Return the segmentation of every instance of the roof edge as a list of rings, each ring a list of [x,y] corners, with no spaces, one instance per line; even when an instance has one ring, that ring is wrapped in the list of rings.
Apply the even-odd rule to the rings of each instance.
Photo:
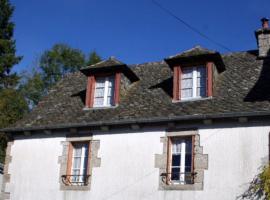
[[[130,120],[126,120],[102,121],[90,123],[79,123],[67,124],[63,124],[52,126],[35,127],[23,128],[8,128],[0,129],[0,132],[11,133],[15,132],[34,131],[46,130],[55,129],[81,128],[88,127],[107,126],[120,125],[139,124],[141,123],[145,124],[154,123],[166,122],[177,121],[192,121],[196,120],[215,119],[229,118],[242,117],[255,117],[270,116],[270,112],[268,111],[260,111],[256,112],[239,112],[214,114],[198,115],[173,116],[165,117],[146,118]]]

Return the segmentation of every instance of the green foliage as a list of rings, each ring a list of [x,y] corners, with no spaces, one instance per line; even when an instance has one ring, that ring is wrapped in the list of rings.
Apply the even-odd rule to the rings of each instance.
[[[260,178],[261,182],[260,186],[264,192],[265,196],[267,200],[270,200],[270,163],[268,166],[264,168],[262,173],[260,174]]]
[[[101,61],[100,56],[94,51],[90,53],[87,59],[85,59],[85,56],[80,49],[75,49],[66,44],[55,44],[50,50],[46,50],[41,56],[37,63],[36,70],[32,74],[27,76],[23,75],[25,80],[19,87],[21,92],[27,101],[31,108],[38,104],[39,100],[47,93],[49,89],[67,73],[78,71],[81,68],[88,64],[90,65]]]
[[[91,65],[95,64],[101,61],[102,60],[100,56],[95,52],[97,51],[94,51],[90,53],[89,56],[88,61],[87,59],[87,64],[88,66]]]
[[[10,73],[12,68],[15,64],[18,64],[21,59],[21,57],[16,56],[16,48],[15,41],[13,38],[14,24],[10,20],[12,16],[14,9],[14,7],[10,4],[9,0],[0,0],[0,89],[2,88],[6,88],[13,87],[17,84],[19,79],[15,73],[12,74]]]
[[[18,120],[22,118],[24,114],[28,111],[28,106],[25,100],[21,94],[17,91],[14,89],[2,89],[0,92],[0,128],[3,128],[8,126],[14,123]],[[6,139],[5,135],[0,135],[0,162],[3,162],[4,158],[4,154],[6,145]]]
[[[42,97],[45,89],[45,85],[42,79],[42,75],[39,73],[35,71],[32,75],[24,77],[26,79],[24,84],[20,85],[19,89],[21,93],[25,98],[29,106],[32,107],[38,104],[38,103]]]
[[[81,50],[72,48],[69,46],[65,44],[57,44],[53,46],[51,50],[45,51],[42,55],[40,59],[40,67],[42,71],[42,78],[44,82],[46,90],[52,86],[58,81],[67,73],[76,71],[82,67],[85,63],[85,57]]]
[[[248,190],[242,195],[240,197],[241,199],[245,199],[258,200],[256,199],[270,200],[270,162],[267,167],[266,165],[262,170],[261,173],[256,176],[252,181],[249,186]]]
[[[2,89],[0,93],[0,128],[3,128],[15,122],[19,119],[21,119],[24,114],[28,109],[27,103],[26,102],[22,95],[17,91],[14,89]]]

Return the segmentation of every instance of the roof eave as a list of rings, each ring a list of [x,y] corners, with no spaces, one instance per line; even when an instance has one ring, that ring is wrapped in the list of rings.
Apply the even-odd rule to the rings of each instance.
[[[91,127],[104,126],[126,125],[133,124],[141,124],[158,123],[176,121],[193,121],[197,120],[214,119],[220,119],[242,117],[257,117],[270,116],[270,112],[266,111],[259,111],[257,112],[239,112],[229,113],[211,114],[195,115],[175,116],[161,117],[137,119],[108,121],[103,121],[88,123],[82,123],[64,124],[49,126],[36,127],[18,128],[8,128],[0,129],[0,132],[10,133],[19,132],[31,131],[50,130],[60,129],[77,128]]]

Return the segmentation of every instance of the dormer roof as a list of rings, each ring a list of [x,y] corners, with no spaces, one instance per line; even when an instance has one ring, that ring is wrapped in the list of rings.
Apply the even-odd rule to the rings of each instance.
[[[223,71],[225,70],[225,66],[222,60],[222,58],[219,52],[207,49],[202,47],[199,45],[185,51],[181,52],[177,54],[164,59],[167,62],[171,68],[176,64],[183,64],[183,65],[192,63],[197,62],[206,62],[211,61],[215,63],[219,71]]]
[[[80,69],[81,72],[87,76],[92,75],[100,74],[104,73],[108,73],[121,72],[132,82],[138,81],[139,79],[133,71],[124,63],[115,58],[116,57],[111,56],[106,60],[104,60],[95,64],[85,67]]]

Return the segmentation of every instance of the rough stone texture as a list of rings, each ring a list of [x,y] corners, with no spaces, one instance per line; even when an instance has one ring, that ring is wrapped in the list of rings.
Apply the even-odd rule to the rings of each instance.
[[[221,56],[226,67],[226,71],[215,75],[213,85],[213,98],[209,98],[197,101],[191,101],[172,103],[172,72],[168,65],[164,62],[156,62],[130,66],[134,73],[138,76],[140,80],[131,84],[122,92],[119,106],[108,109],[97,109],[83,110],[85,101],[86,77],[79,72],[67,75],[57,84],[32,112],[14,125],[9,130],[35,129],[46,127],[50,128],[57,127],[70,127],[75,125],[79,126],[89,124],[110,124],[121,123],[124,121],[136,121],[143,120],[147,121],[163,119],[171,120],[170,119],[182,117],[189,120],[197,119],[200,117],[203,119],[213,115],[223,116],[227,114],[229,115],[240,116],[244,113],[252,113],[252,116],[259,112],[270,116],[270,93],[264,91],[270,91],[270,60],[257,60],[257,51],[247,51],[249,52],[232,53]]]
[[[259,51],[259,57],[265,58],[263,57],[269,57],[270,55],[270,29],[261,29],[256,32],[257,38],[258,47]]]
[[[67,137],[66,141],[60,142],[63,146],[63,151],[61,156],[59,156],[60,172],[59,180],[60,186],[60,190],[90,190],[91,186],[91,181],[92,169],[95,167],[100,167],[101,163],[101,159],[97,157],[99,148],[100,148],[100,141],[98,140],[94,140],[93,141],[92,136],[84,137],[77,136],[73,137]],[[90,176],[88,180],[88,184],[85,186],[77,186],[65,185],[62,180],[62,175],[66,175],[67,167],[68,154],[68,150],[70,142],[77,142],[80,141],[90,141],[90,150],[91,154],[88,161],[89,170],[88,172]]]
[[[13,141],[9,141],[7,145],[6,152],[5,162],[3,176],[2,188],[1,189],[0,200],[9,200],[10,198],[10,193],[11,192],[7,191],[7,185],[10,181],[11,174],[10,176],[9,171],[9,164],[11,163],[12,159],[11,152],[11,148],[14,143]]]
[[[203,190],[204,174],[204,170],[208,169],[208,156],[207,154],[203,154],[203,147],[200,146],[200,136],[199,136],[197,131],[195,130],[189,130],[191,131],[185,130],[187,131],[179,131],[167,132],[166,137],[161,137],[161,141],[163,144],[163,154],[160,155],[158,154],[155,155],[155,167],[160,169],[159,170],[160,174],[159,181],[159,189],[162,190]],[[194,179],[194,183],[192,184],[178,185],[171,185],[166,183],[166,177],[160,175],[167,172],[167,156],[168,154],[167,149],[168,141],[168,137],[175,136],[189,136],[193,135],[196,136],[195,137],[194,142],[194,172],[195,174]]]

